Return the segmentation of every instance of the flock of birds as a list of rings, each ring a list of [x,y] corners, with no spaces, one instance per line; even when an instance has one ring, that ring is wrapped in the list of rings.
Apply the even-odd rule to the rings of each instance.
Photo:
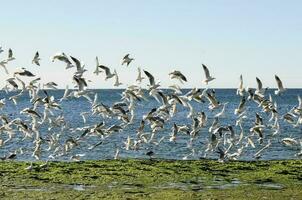
[[[48,94],[50,90],[57,90],[58,85],[54,82],[48,82],[41,85],[41,79],[25,68],[14,71],[11,77],[7,79],[3,89],[7,95],[0,100],[0,148],[4,148],[15,138],[32,143],[32,156],[36,159],[41,159],[41,155],[46,152],[50,152],[49,160],[58,158],[68,154],[72,160],[79,160],[86,154],[74,154],[72,150],[85,142],[86,138],[96,137],[98,142],[90,145],[88,149],[91,150],[101,145],[106,140],[110,141],[110,136],[121,132],[128,126],[134,125],[135,120],[140,122],[137,128],[135,137],[130,137],[129,132],[127,139],[117,146],[113,158],[118,159],[120,154],[120,150],[131,151],[143,150],[145,154],[151,158],[156,156],[156,151],[151,147],[159,145],[165,140],[175,144],[180,135],[187,137],[190,154],[184,156],[183,159],[188,159],[197,153],[191,144],[206,130],[208,140],[205,151],[201,152],[201,158],[206,158],[208,152],[216,152],[219,161],[235,160],[240,158],[248,148],[256,149],[254,156],[257,160],[272,144],[271,139],[280,134],[280,119],[294,128],[299,128],[302,124],[302,101],[299,95],[297,105],[282,115],[278,112],[278,106],[272,95],[266,95],[267,88],[264,88],[260,79],[256,77],[257,89],[244,88],[242,74],[240,78],[240,83],[237,91],[240,101],[234,112],[236,119],[232,124],[224,125],[220,120],[225,114],[225,109],[228,103],[222,103],[217,99],[215,90],[208,87],[202,89],[194,88],[185,94],[179,85],[187,81],[186,75],[176,70],[169,74],[171,79],[175,79],[180,82],[171,86],[166,90],[160,89],[160,82],[149,72],[138,67],[138,73],[135,84],[129,86],[122,92],[120,101],[107,105],[100,101],[96,92],[88,89],[88,82],[84,76],[87,70],[80,60],[64,53],[58,53],[51,58],[52,62],[61,62],[66,64],[66,69],[75,68],[72,78],[75,89],[70,90],[67,86],[62,98],[58,99]],[[77,98],[85,98],[92,109],[80,114],[83,118],[83,125],[79,124],[76,128],[69,127],[68,122],[64,117],[63,109],[60,103]],[[32,106],[21,109],[19,117],[12,119],[9,114],[1,112],[6,105],[7,101],[12,101],[16,106],[19,100],[25,93],[29,94],[28,103]],[[97,76],[104,76],[106,81],[115,78],[114,86],[118,87],[122,84],[119,79],[117,71],[99,63],[98,57],[96,57],[96,66],[93,73]],[[158,102],[156,107],[145,113],[141,119],[136,118],[136,108],[138,104],[142,104],[150,98],[154,98]],[[244,130],[243,125],[247,118],[247,107],[248,103],[253,103],[263,110],[255,113],[254,123],[248,125],[250,130]],[[302,156],[302,138],[283,137],[280,141],[284,146],[298,146],[297,158]],[[15,58],[13,52],[10,48],[6,59],[0,61],[0,66],[6,74],[10,75],[10,64]],[[179,109],[184,109],[188,111],[186,117],[192,121],[190,124],[176,124],[173,120]],[[210,112],[211,118],[203,111],[197,113],[192,105],[192,101],[201,106],[208,103],[208,109],[212,111],[217,110],[217,112]],[[215,79],[211,74],[207,66],[203,64],[204,78],[203,82],[208,86]],[[0,158],[4,160],[12,159],[25,152],[20,148]],[[277,86],[276,95],[281,95],[286,91],[279,77],[275,75]],[[128,54],[122,58],[121,65],[130,66],[134,59]],[[173,124],[170,133],[158,139],[157,135],[160,131],[169,129],[166,122]],[[99,121],[94,124],[88,124],[86,120],[88,116],[99,116]],[[39,66],[41,61],[39,53],[35,53],[32,64]],[[141,84],[144,80],[149,82],[146,89],[141,88]],[[115,119],[117,123],[110,125],[106,124],[108,119]],[[81,133],[73,136],[63,137],[66,132],[75,133]],[[271,115],[267,122],[263,120],[262,114]],[[47,127],[47,134],[41,134],[41,127]],[[26,84],[23,77],[29,77]],[[0,56],[4,51],[0,46]],[[150,148],[144,148],[145,144],[149,144]]]

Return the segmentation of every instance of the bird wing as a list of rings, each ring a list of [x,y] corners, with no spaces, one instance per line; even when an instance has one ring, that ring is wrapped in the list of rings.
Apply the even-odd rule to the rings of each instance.
[[[207,67],[203,64],[202,65],[206,78],[209,78],[210,77],[210,73]]]
[[[70,56],[70,57],[76,65],[77,71],[81,71],[82,68],[81,63],[79,60],[74,57]]]
[[[106,75],[109,76],[107,75],[111,74],[110,69],[107,67],[103,65],[99,65],[100,68],[104,70]]]
[[[284,89],[283,86],[282,82],[278,76],[276,75],[275,74],[275,79],[277,83],[278,88],[279,90],[283,90]]]
[[[258,89],[259,90],[261,90],[263,88],[261,80],[257,77],[256,78]]]
[[[240,77],[240,81],[239,88],[242,89],[243,89],[243,78],[241,74]]]
[[[150,83],[150,85],[155,85],[155,83],[153,75],[149,73],[149,72],[144,70],[144,72],[148,78]]]
[[[123,60],[128,59],[130,54],[126,54],[123,58]]]
[[[13,57],[13,54],[12,49],[9,49],[8,53],[8,57],[9,59]]]
[[[34,61],[35,60],[39,58],[39,52],[37,51],[34,57]]]

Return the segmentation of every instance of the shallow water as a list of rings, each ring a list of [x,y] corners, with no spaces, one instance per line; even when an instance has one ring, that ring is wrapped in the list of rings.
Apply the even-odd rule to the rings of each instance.
[[[185,156],[189,159],[198,159],[203,156],[209,139],[208,129],[212,122],[213,116],[221,110],[219,109],[213,112],[209,111],[207,102],[203,103],[192,102],[192,106],[195,108],[196,112],[204,111],[208,117],[207,127],[202,129],[196,139],[193,141],[192,146],[195,150],[195,155],[189,155],[192,151],[188,148],[189,136],[182,134],[178,134],[176,143],[169,141],[169,136],[174,121],[177,125],[192,124],[192,120],[187,117],[188,109],[180,106],[177,107],[178,112],[174,117],[165,123],[164,129],[155,134],[155,140],[158,140],[164,136],[166,136],[164,140],[158,145],[150,144],[142,144],[139,150],[124,150],[124,143],[129,135],[132,139],[136,139],[136,131],[139,125],[142,116],[149,112],[152,108],[161,106],[158,102],[150,97],[147,101],[143,101],[136,106],[134,123],[127,126],[122,132],[114,133],[104,140],[102,144],[91,150],[88,148],[102,140],[98,137],[87,137],[69,152],[65,155],[54,158],[57,160],[69,160],[72,155],[79,154],[84,154],[81,160],[113,159],[117,147],[120,147],[120,158],[149,158],[144,154],[151,149],[155,153],[154,157],[168,159],[181,159]],[[264,131],[264,141],[262,145],[257,141],[257,137],[252,138],[257,148],[249,147],[245,148],[240,160],[254,160],[253,154],[267,144],[269,138],[273,144],[263,152],[261,159],[265,160],[284,159],[297,159],[295,154],[299,152],[301,147],[298,145],[290,147],[284,145],[280,142],[282,138],[288,137],[292,137],[299,141],[302,137],[302,126],[296,128],[280,119],[281,133],[273,137],[271,135],[273,131],[267,128]],[[62,113],[66,120],[70,128],[80,127],[95,124],[104,120],[107,127],[113,124],[120,123],[117,119],[104,119],[100,116],[88,116],[86,125],[79,113],[92,110],[90,104],[85,98],[78,98],[61,102],[62,110],[54,113],[56,115]],[[22,140],[23,136],[17,132],[13,139],[0,148],[0,156],[2,157],[10,152],[13,152],[22,148],[23,154],[18,153],[17,160],[36,160],[32,155],[35,146],[33,143],[34,138]],[[240,97],[236,96],[234,89],[216,89],[216,95],[220,102],[229,102],[226,107],[226,112],[224,117],[220,119],[220,125],[235,125],[236,116],[233,114],[240,101]],[[284,95],[280,96],[273,95],[273,99],[278,102],[278,110],[280,117],[294,106],[298,105],[297,95],[302,95],[302,89],[288,89]],[[31,120],[25,116],[20,114],[20,111],[26,107],[30,107],[29,98],[27,94],[19,99],[18,105],[14,105],[11,101],[7,100],[6,104],[1,113],[7,115],[10,120],[19,117],[27,121]],[[243,124],[245,131],[245,135],[250,135],[249,130],[255,120],[255,113],[258,112],[264,118],[264,122],[268,124],[269,115],[262,113],[260,109],[255,102],[250,101],[246,105],[248,113],[248,117]],[[99,94],[99,101],[106,105],[110,106],[115,102],[120,101],[120,95],[123,90],[107,90],[93,90]],[[82,131],[72,132],[65,129],[60,138],[59,143],[63,145],[67,138],[71,137],[76,138],[84,132]],[[51,135],[60,134],[60,128],[56,128],[50,131],[43,125],[40,130],[41,138],[47,138]],[[48,145],[46,142],[42,144],[42,153],[41,158],[46,161],[53,151],[46,151]],[[57,99],[61,98],[64,92],[63,90],[47,91]],[[12,92],[7,95],[4,91],[0,91],[0,99],[8,97],[18,92]],[[207,158],[218,158],[216,151],[207,153]],[[3,140],[7,139],[7,135],[2,132],[0,136]],[[235,127],[237,137],[240,132],[239,127]],[[145,127],[146,132],[151,131],[147,124]],[[268,94],[274,92],[269,89]],[[232,151],[235,152],[236,148]]]

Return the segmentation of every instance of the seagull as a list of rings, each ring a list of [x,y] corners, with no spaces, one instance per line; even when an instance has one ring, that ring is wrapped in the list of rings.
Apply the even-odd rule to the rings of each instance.
[[[70,93],[69,91],[69,87],[67,84],[63,95],[63,97],[58,101],[62,102],[60,101],[66,100]]]
[[[221,117],[225,115],[225,106],[229,103],[227,102],[223,104],[223,108],[222,108],[221,112],[218,113],[213,117],[217,118]]]
[[[63,52],[61,53],[59,53],[55,54],[51,59],[53,63],[55,60],[59,60],[67,64],[66,69],[74,67],[74,66],[69,59],[67,55]]]
[[[302,100],[299,94],[298,96],[298,101],[299,103],[297,109],[302,109]]]
[[[283,86],[282,82],[278,76],[276,75],[275,74],[275,79],[277,83],[278,89],[273,92],[277,95],[280,95],[282,93],[286,90]]]
[[[235,109],[234,114],[237,115],[243,113],[245,109],[245,107],[244,107],[246,102],[246,98],[243,96],[241,99],[240,103],[238,107],[238,108]]]
[[[29,71],[24,68],[20,68],[22,69],[16,72],[14,72],[14,77],[17,73],[17,75],[31,77],[32,77],[36,76]]]
[[[18,89],[18,85],[17,84],[14,80],[16,79],[14,78],[10,78],[6,80],[10,85],[12,85],[14,89]]]
[[[13,53],[12,49],[9,49],[8,52],[8,57],[7,61],[11,61],[15,59],[14,55],[13,57]]]
[[[138,67],[138,75],[136,81],[140,83],[141,83],[143,79],[145,79],[143,76],[142,78],[141,69],[142,68]]]
[[[149,88],[150,90],[158,88],[160,86],[159,83],[160,82],[156,83],[155,84],[155,80],[153,75],[147,71],[145,70],[143,70],[146,76],[148,77],[149,81]]]
[[[73,78],[73,79],[77,84],[79,92],[80,91],[82,91],[86,89],[87,85],[86,80],[84,78],[78,77],[74,75]]]
[[[94,72],[93,73],[97,75],[101,72],[99,70],[99,66],[100,66],[98,57],[96,57],[96,67]]]
[[[117,73],[115,69],[114,71],[115,77],[115,81],[114,86],[116,87],[118,87],[123,84],[119,82],[119,78]]]
[[[215,78],[211,76],[209,71],[207,67],[203,64],[202,65],[205,75],[206,79],[205,78],[204,83],[208,84],[209,82],[215,79]]]
[[[209,93],[210,92],[207,92],[207,96],[206,96],[210,103],[209,108],[211,110],[215,109],[220,107],[221,104],[218,102],[214,95]]]
[[[117,148],[115,154],[114,158],[115,160],[119,159],[119,148]]]
[[[45,87],[51,89],[57,89],[57,85],[58,86],[55,82],[49,82],[45,84],[42,85]]]
[[[41,60],[39,56],[39,52],[37,51],[32,61],[32,63],[37,65],[40,66],[40,62],[39,64],[40,60]]]
[[[149,80],[150,86],[156,85],[155,84],[155,80],[152,74],[145,70],[144,71],[144,72],[148,78]]]
[[[110,69],[107,67],[103,65],[98,66],[105,71],[106,76],[105,80],[109,79],[115,76],[116,74],[115,73],[111,73]]]
[[[123,58],[122,63],[122,65],[127,64],[128,67],[129,65],[134,59],[129,57],[130,54],[126,54]]]
[[[241,74],[240,77],[240,81],[239,86],[236,93],[238,94],[236,95],[244,96],[245,89],[243,85],[243,78]]]
[[[265,88],[264,90],[261,80],[257,77],[256,76],[257,88],[255,92],[255,94],[259,95],[260,97],[264,97],[264,94],[266,90]]]
[[[179,71],[176,70],[168,74],[171,76],[171,79],[176,79],[180,81],[182,84],[183,82],[181,81],[187,82],[187,80],[185,76]]]
[[[82,63],[76,58],[72,56],[70,56],[70,57],[75,64],[75,65],[77,69],[76,75],[79,77],[81,77],[84,72],[88,70],[84,69],[84,65],[82,65]]]
[[[6,67],[7,61],[8,60],[4,60],[0,62],[0,66],[3,67],[6,73],[6,74],[10,74],[9,73]]]

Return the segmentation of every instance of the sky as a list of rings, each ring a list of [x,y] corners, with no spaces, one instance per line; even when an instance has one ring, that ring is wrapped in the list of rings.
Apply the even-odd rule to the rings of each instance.
[[[92,72],[95,68],[95,57],[99,56],[101,64],[117,70],[121,82],[126,86],[134,83],[137,75],[137,66],[153,74],[156,80],[160,80],[163,88],[178,82],[169,78],[168,74],[174,70],[180,70],[189,80],[181,87],[205,87],[203,82],[204,76],[202,68],[202,63],[208,66],[212,75],[216,78],[209,86],[217,88],[237,88],[240,74],[244,75],[244,86],[256,87],[255,76],[259,77],[265,87],[276,87],[274,75],[278,74],[286,88],[302,88],[302,66],[302,1],[296,0],[285,1],[281,0],[195,0],[188,1],[178,0],[119,0],[104,1],[100,0],[79,1],[73,0],[51,0],[47,1],[35,0],[20,1],[11,0],[9,1],[0,1],[1,8],[0,17],[0,45],[6,51],[0,54],[0,60],[6,58],[8,48],[12,48],[17,59],[8,64],[8,70],[12,73],[17,68],[25,67],[41,78],[43,83],[54,81],[63,89],[67,84],[71,86],[74,69],[65,70],[65,65],[59,61],[51,62],[50,58],[57,52],[64,52],[81,60],[88,70],[84,76],[90,80],[89,88],[113,88],[114,80],[104,81],[104,75],[95,76]],[[136,59],[129,67],[121,66],[121,60],[127,52]],[[32,65],[31,61],[36,51],[40,52],[41,66]],[[4,70],[0,68],[0,87],[4,85],[6,79],[12,76],[6,76]]]

